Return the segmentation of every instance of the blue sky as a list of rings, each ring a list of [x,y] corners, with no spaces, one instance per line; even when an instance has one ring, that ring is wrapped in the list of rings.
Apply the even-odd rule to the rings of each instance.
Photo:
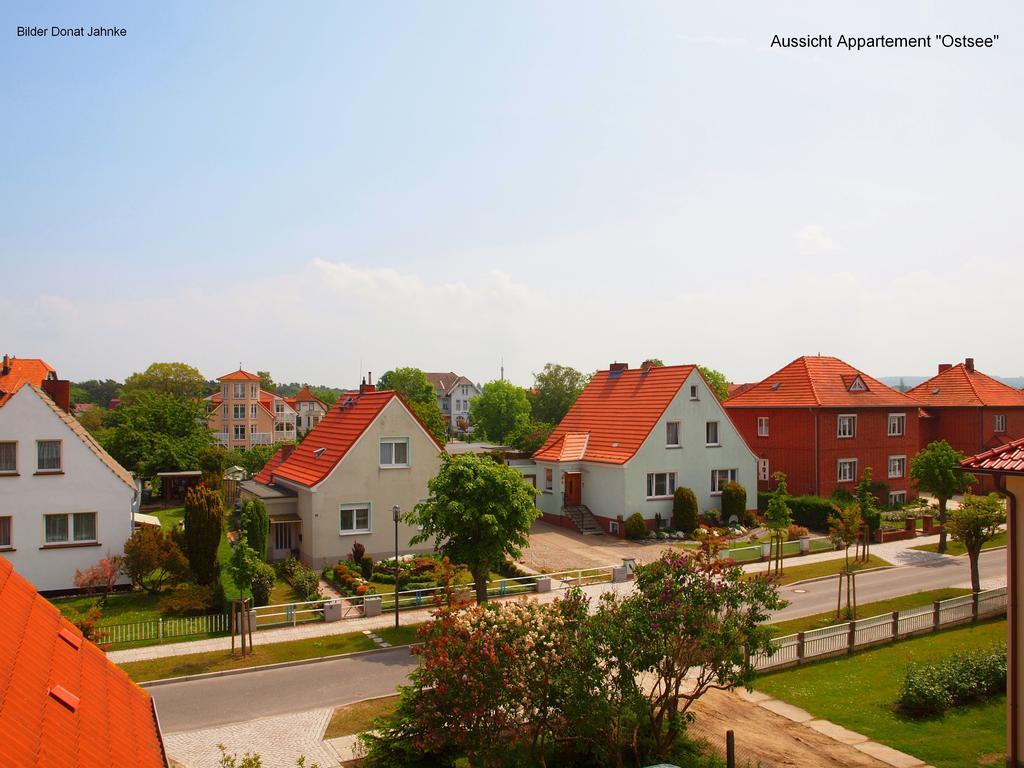
[[[827,4],[815,3],[411,3],[6,3],[0,11],[0,147],[0,261],[3,265],[2,348],[13,355],[44,357],[70,378],[122,377],[156,360],[187,360],[212,377],[238,366],[271,370],[275,378],[352,385],[361,373],[405,364],[492,379],[503,357],[508,376],[524,385],[547,360],[594,369],[614,360],[706,363],[739,381],[761,378],[800,354],[835,354],[876,375],[929,373],[937,363],[973,355],[986,372],[1024,374],[1024,346],[978,330],[1018,326],[1023,266],[1020,231],[1022,19],[1019,3],[947,2]],[[927,35],[941,33],[1001,36],[991,50],[783,51],[768,49],[773,34]],[[18,39],[15,27],[123,25],[125,40]]]

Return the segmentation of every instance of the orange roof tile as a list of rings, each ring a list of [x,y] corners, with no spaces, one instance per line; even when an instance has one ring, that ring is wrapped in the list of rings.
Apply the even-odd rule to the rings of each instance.
[[[308,386],[304,385],[296,395],[291,399],[292,403],[305,402],[318,402],[326,407],[326,404],[319,398],[312,394]]]
[[[0,633],[0,746],[0,765],[45,768],[109,768],[115,766],[162,768],[166,765],[162,742],[150,696],[115,665],[108,661],[103,651],[89,641],[81,641],[81,633],[62,617],[61,613],[16,572],[8,561],[0,556],[0,613],[3,617],[3,629]]]
[[[4,375],[0,369],[0,408],[25,384],[41,385],[44,380],[56,377],[55,369],[41,359],[8,358],[9,371]]]
[[[963,407],[967,406],[1024,407],[1024,393],[989,376],[963,363],[952,366],[912,389],[907,393],[928,407]]]
[[[294,445],[284,445],[271,457],[263,468],[253,476],[254,481],[264,484],[268,484],[272,482],[272,476],[274,471],[290,457],[295,447]]]
[[[990,473],[1003,473],[1024,475],[1024,437],[999,447],[971,457],[961,462],[960,466],[973,472]]]
[[[238,371],[223,375],[216,380],[220,381],[259,381],[261,380],[259,376],[240,369]]]
[[[641,369],[627,369],[620,372],[598,371],[545,443],[534,455],[535,459],[553,461],[583,460],[619,464],[627,462],[636,453],[695,367],[694,365],[651,367],[646,373]]]
[[[323,481],[388,404],[394,399],[403,400],[394,390],[371,391],[341,399],[313,429],[283,462],[269,473],[271,482],[276,478],[292,481],[311,488]],[[431,435],[431,439],[440,451],[444,449]],[[410,409],[406,406],[412,418],[422,425]],[[423,427],[425,432],[430,436],[430,431]]]
[[[888,407],[915,408],[920,404],[906,395],[885,385],[837,358],[828,356],[803,356],[793,361],[778,371],[728,399],[724,404],[727,408],[768,407]]]

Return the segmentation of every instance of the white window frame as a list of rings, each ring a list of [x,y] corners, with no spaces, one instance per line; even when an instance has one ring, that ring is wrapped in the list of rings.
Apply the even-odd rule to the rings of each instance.
[[[251,398],[259,398],[259,385],[253,383],[250,388],[251,392]]]
[[[692,401],[699,401],[699,390],[697,385],[690,385],[689,390],[689,399]]]
[[[60,513],[44,514],[42,531],[43,535],[43,546],[92,545],[98,543],[98,512],[79,512],[77,513]],[[47,538],[47,518],[63,518],[65,538],[51,539]],[[93,536],[88,538],[76,536],[76,520],[85,516],[91,516],[93,521]]]
[[[770,479],[769,464],[769,458],[757,458],[758,468],[758,479],[762,481],[767,481]]]
[[[666,471],[664,472],[657,472],[647,473],[646,487],[647,499],[652,500],[669,499],[673,498],[676,486],[677,473]],[[664,475],[664,480],[666,493],[663,495],[656,494],[657,478]]]
[[[545,468],[544,493],[553,493],[553,479],[554,473],[553,469],[549,468]]]
[[[13,459],[13,464],[11,467],[7,468],[0,467],[0,475],[18,475],[18,442],[16,441],[2,440],[4,441],[0,441],[0,446],[5,446],[10,445]]]
[[[246,436],[245,424],[235,424],[233,427],[233,440],[245,440]]]
[[[58,439],[45,439],[36,441],[36,474],[60,473],[63,472],[63,449],[62,440]],[[40,448],[44,444],[54,443],[58,446],[57,457],[58,466],[43,468],[40,464]]]
[[[372,533],[372,502],[362,502],[360,503],[348,503],[340,505],[339,510],[339,535],[344,536],[353,535],[368,534]],[[342,517],[347,511],[352,513],[352,529],[347,529],[342,526]],[[365,528],[358,527],[358,512],[362,510],[366,510],[366,524]]]
[[[8,551],[14,549],[13,532],[13,516],[9,515],[4,515],[0,517],[0,551]],[[6,542],[4,541],[5,529],[6,527]]]
[[[1005,434],[1007,430],[1006,423],[1006,414],[996,414],[994,417],[994,423],[993,425],[995,434]]]
[[[232,406],[232,419],[241,420],[246,418],[245,409],[245,403],[234,403]]]
[[[857,474],[857,468],[858,460],[854,458],[837,459],[837,471],[836,473],[837,483],[856,482]],[[842,477],[842,465],[849,465],[852,467],[850,477],[846,478]]]
[[[245,383],[235,383],[232,388],[232,399],[236,400],[245,398]]]
[[[666,424],[666,448],[681,448],[681,421],[668,421]],[[673,426],[675,429],[675,440],[673,443],[671,433]]]
[[[716,420],[706,421],[705,430],[705,445],[708,447],[720,447],[721,445],[720,422]],[[715,441],[713,442],[709,440],[710,435],[709,434],[710,428],[712,424],[714,425],[715,437]]]
[[[857,419],[856,414],[841,414],[837,416],[837,428],[836,435],[838,439],[852,439],[856,437]],[[848,433],[844,433],[843,425],[848,423],[849,427]]]
[[[711,496],[721,496],[723,486],[731,482],[737,482],[738,474],[738,469],[734,468],[719,468],[711,470]],[[724,482],[721,481],[722,475],[719,473],[727,473],[723,476],[726,478]]]
[[[254,419],[257,418],[258,412],[258,403],[252,403],[250,410],[250,418]]]
[[[888,495],[889,502],[889,506],[895,506],[899,504],[905,504],[907,501],[907,491],[903,490],[898,491],[890,491]]]
[[[901,437],[905,435],[906,431],[906,413],[890,413],[888,416],[888,424],[887,435],[890,437]]]
[[[399,469],[411,467],[411,450],[410,439],[407,437],[389,437],[380,439],[379,444],[378,456],[380,461],[379,468],[386,469]],[[394,445],[401,444],[405,445],[406,451],[406,459],[405,463],[397,463],[394,461],[395,455],[395,450]],[[383,460],[382,450],[385,445],[391,445],[391,462],[385,463]]]
[[[893,455],[888,457],[888,479],[904,478],[906,474],[906,462],[907,460],[905,455]],[[897,466],[896,472],[894,475],[894,462]]]
[[[765,416],[757,417],[757,437],[769,437],[769,417]]]

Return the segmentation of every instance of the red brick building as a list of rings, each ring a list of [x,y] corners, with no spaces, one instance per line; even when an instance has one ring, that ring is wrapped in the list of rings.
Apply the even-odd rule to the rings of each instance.
[[[780,370],[727,400],[724,404],[732,420],[759,459],[758,490],[770,490],[774,485],[770,478],[776,470],[787,474],[790,493],[829,496],[839,487],[853,492],[864,469],[871,467],[874,481],[887,485],[890,503],[899,503],[917,495],[909,476],[909,463],[919,448],[922,416],[917,401],[885,385],[835,357],[807,356],[798,358]]]

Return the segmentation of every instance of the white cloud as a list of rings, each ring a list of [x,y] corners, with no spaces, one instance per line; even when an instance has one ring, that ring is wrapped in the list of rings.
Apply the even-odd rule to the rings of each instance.
[[[837,245],[822,226],[810,224],[803,227],[796,233],[797,247],[800,254],[807,256],[830,254],[838,250]]]

